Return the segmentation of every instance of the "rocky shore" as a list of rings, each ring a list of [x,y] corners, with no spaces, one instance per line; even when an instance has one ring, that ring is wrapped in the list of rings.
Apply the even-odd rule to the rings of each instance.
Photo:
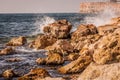
[[[6,62],[10,62],[11,64],[14,62],[18,63],[18,62],[22,61],[22,59],[17,57],[5,59],[6,54],[7,55],[22,54],[21,52],[17,52],[16,49],[17,47],[22,46],[32,49],[41,50],[41,49],[45,50],[44,52],[32,53],[28,53],[30,54],[29,58],[33,60],[33,63],[29,64],[24,64],[20,66],[14,65],[15,69],[10,67],[6,68],[7,69],[2,70],[2,73],[0,73],[0,77],[9,80],[15,79],[20,80],[120,80],[120,29],[120,17],[115,18],[111,19],[111,23],[103,25],[103,26],[96,27],[95,25],[91,24],[80,24],[77,29],[73,32],[70,32],[72,28],[72,24],[66,20],[59,20],[44,27],[43,31],[44,33],[37,36],[33,41],[29,42],[28,42],[26,37],[21,36],[16,38],[11,39],[8,43],[6,43],[4,48],[0,50],[0,57],[4,58]],[[54,70],[57,74],[58,73],[63,76],[52,76],[55,74],[50,73],[49,69],[50,70]],[[29,71],[21,74],[22,70]],[[49,68],[48,70],[45,66],[53,66]],[[20,70],[16,71],[16,67],[20,68],[18,69]],[[31,66],[36,65],[36,68]],[[32,56],[36,54],[36,57]],[[40,55],[45,55],[43,56],[38,56]]]

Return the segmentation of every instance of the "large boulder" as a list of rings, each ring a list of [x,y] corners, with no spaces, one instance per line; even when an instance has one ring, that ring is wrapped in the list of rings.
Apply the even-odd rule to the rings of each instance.
[[[93,35],[98,33],[96,26],[92,25],[93,24],[89,24],[87,25],[80,25],[77,29],[77,30],[73,32],[71,37],[73,41],[74,40],[75,41],[84,36]]]
[[[52,35],[57,38],[67,38],[72,27],[72,26],[68,21],[64,19],[65,20],[59,20],[51,24],[48,24],[48,25],[44,27],[43,31],[46,33],[50,33]]]
[[[50,46],[58,40],[54,37],[49,35],[41,35],[37,37],[34,41],[29,44],[29,47],[32,48],[39,49],[43,49],[48,46]]]
[[[58,69],[59,72],[65,74],[73,73],[77,73],[82,71],[91,63],[92,59],[90,55],[89,54],[87,55],[86,53],[85,55],[81,55],[77,60],[73,61],[70,63]]]
[[[73,46],[72,46],[68,40],[57,40],[56,43],[55,43],[51,46],[46,47],[46,50],[58,53],[62,55],[66,55],[73,52],[74,50]]]
[[[7,48],[0,50],[0,55],[5,55],[14,54],[15,52],[15,50],[11,47],[7,47]]]
[[[92,63],[82,72],[77,80],[120,80],[120,63],[116,63],[110,64],[100,65],[93,63]]]
[[[25,37],[21,36],[19,37],[13,38],[5,45],[10,46],[21,46],[25,44],[26,42],[27,44],[27,41]]]
[[[115,62],[119,62],[120,60],[120,49],[119,51],[120,45],[120,35],[116,34],[110,34],[108,35],[107,35],[103,37],[97,42],[94,44],[94,49],[93,60],[98,64],[103,64]]]
[[[64,59],[63,58],[60,54],[56,53],[49,53],[47,57],[45,58],[39,58],[35,61],[39,64],[41,64],[54,65],[63,64],[64,63]]]
[[[18,78],[18,80],[34,80],[38,78],[41,78],[50,77],[49,73],[44,69],[42,68],[34,68],[36,69],[32,69],[29,73],[24,75],[24,76]]]

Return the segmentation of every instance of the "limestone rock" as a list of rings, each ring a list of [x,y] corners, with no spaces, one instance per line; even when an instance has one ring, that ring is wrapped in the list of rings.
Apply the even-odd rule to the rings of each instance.
[[[85,56],[80,56],[77,60],[73,61],[70,63],[58,69],[59,72],[64,74],[73,73],[77,73],[82,71],[89,65],[92,60],[91,56],[87,55],[83,55]]]
[[[52,35],[57,38],[67,38],[72,27],[72,26],[68,21],[64,19],[65,20],[59,20],[51,24],[48,24],[48,25],[44,27],[43,31],[46,33],[48,33]]]
[[[120,35],[116,34],[111,34],[107,35],[102,38],[97,42],[94,44],[95,46],[93,57],[93,60],[98,64],[103,64],[115,62],[119,62],[120,60],[119,55],[120,57],[120,50],[119,52],[120,42],[120,36],[119,38]]]
[[[67,59],[65,60],[71,61],[76,60],[79,56],[79,54],[77,53],[70,53],[69,55],[65,57]]]
[[[80,74],[79,78],[76,80],[120,80],[120,63],[116,63],[110,64],[100,65],[93,63],[92,63],[81,73],[83,74]]]
[[[25,37],[21,36],[19,37],[13,38],[5,45],[10,46],[21,46],[25,44],[26,42],[27,44],[27,41]]]
[[[2,74],[5,79],[10,79],[16,76],[16,75],[13,70],[9,69],[5,71],[4,70],[3,74]]]
[[[18,78],[18,80],[34,80],[38,78],[43,78],[51,76],[49,74],[45,69],[41,68],[34,68],[36,69],[32,69],[29,73],[24,75],[24,76]]]
[[[47,77],[43,79],[39,78],[38,78],[34,80],[66,80],[62,78],[55,78]]]
[[[74,48],[73,47],[68,40],[57,40],[56,43],[55,43],[51,46],[49,46],[45,49],[49,51],[50,51],[61,54],[62,55],[66,55],[72,52],[73,52]]]
[[[45,58],[39,58],[35,61],[39,64],[43,64],[52,65],[63,64],[64,63],[64,59],[63,58],[60,54],[56,53],[49,53],[47,57]]]
[[[100,26],[97,28],[100,35],[106,35],[110,33],[112,33],[118,28],[120,28],[120,27],[112,24],[108,24],[106,25]]]
[[[86,25],[80,25],[75,32],[72,33],[72,38],[71,36],[72,40],[76,40],[80,38],[81,37],[89,35],[97,34],[98,33],[97,29],[94,25],[90,24]]]
[[[15,53],[14,49],[10,47],[6,47],[8,48],[3,49],[0,51],[0,55],[7,55]]]
[[[31,43],[29,45],[30,48],[40,49],[44,49],[45,47],[50,46],[54,43],[55,43],[57,39],[52,36],[48,35],[41,35],[43,36],[39,36]]]

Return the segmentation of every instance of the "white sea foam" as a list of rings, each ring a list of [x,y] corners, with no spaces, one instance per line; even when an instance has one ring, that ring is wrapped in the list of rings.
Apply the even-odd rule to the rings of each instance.
[[[14,50],[22,52],[37,52],[44,51],[46,50],[40,49],[41,50],[32,49],[24,47],[18,47]]]
[[[35,31],[31,33],[33,34],[31,35],[36,35],[40,33],[43,33],[43,27],[51,23],[55,22],[55,19],[51,17],[45,16],[44,17],[40,19],[40,17],[38,17],[36,18],[36,22],[34,23],[35,27]]]
[[[93,24],[97,26],[102,26],[100,25],[108,24],[109,23],[111,18],[117,17],[116,13],[111,9],[109,7],[107,8],[102,12],[101,12],[95,16],[93,17],[87,17],[89,16],[85,17],[84,22],[87,24]]]

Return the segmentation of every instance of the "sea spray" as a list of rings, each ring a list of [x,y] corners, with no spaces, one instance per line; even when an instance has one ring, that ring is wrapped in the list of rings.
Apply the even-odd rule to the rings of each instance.
[[[88,16],[84,18],[84,22],[87,24],[93,24],[97,26],[100,26],[105,24],[109,24],[111,19],[118,16],[116,14],[112,9],[109,8],[111,7],[109,7],[107,8],[102,12],[98,13],[97,15],[93,16],[92,17]]]
[[[44,17],[40,19],[40,17],[38,17],[36,18],[36,22],[34,23],[35,27],[35,31],[31,33],[33,34],[31,35],[36,35],[44,32],[43,31],[44,26],[46,26],[51,23],[55,22],[55,19],[51,17],[47,16],[42,16]]]

